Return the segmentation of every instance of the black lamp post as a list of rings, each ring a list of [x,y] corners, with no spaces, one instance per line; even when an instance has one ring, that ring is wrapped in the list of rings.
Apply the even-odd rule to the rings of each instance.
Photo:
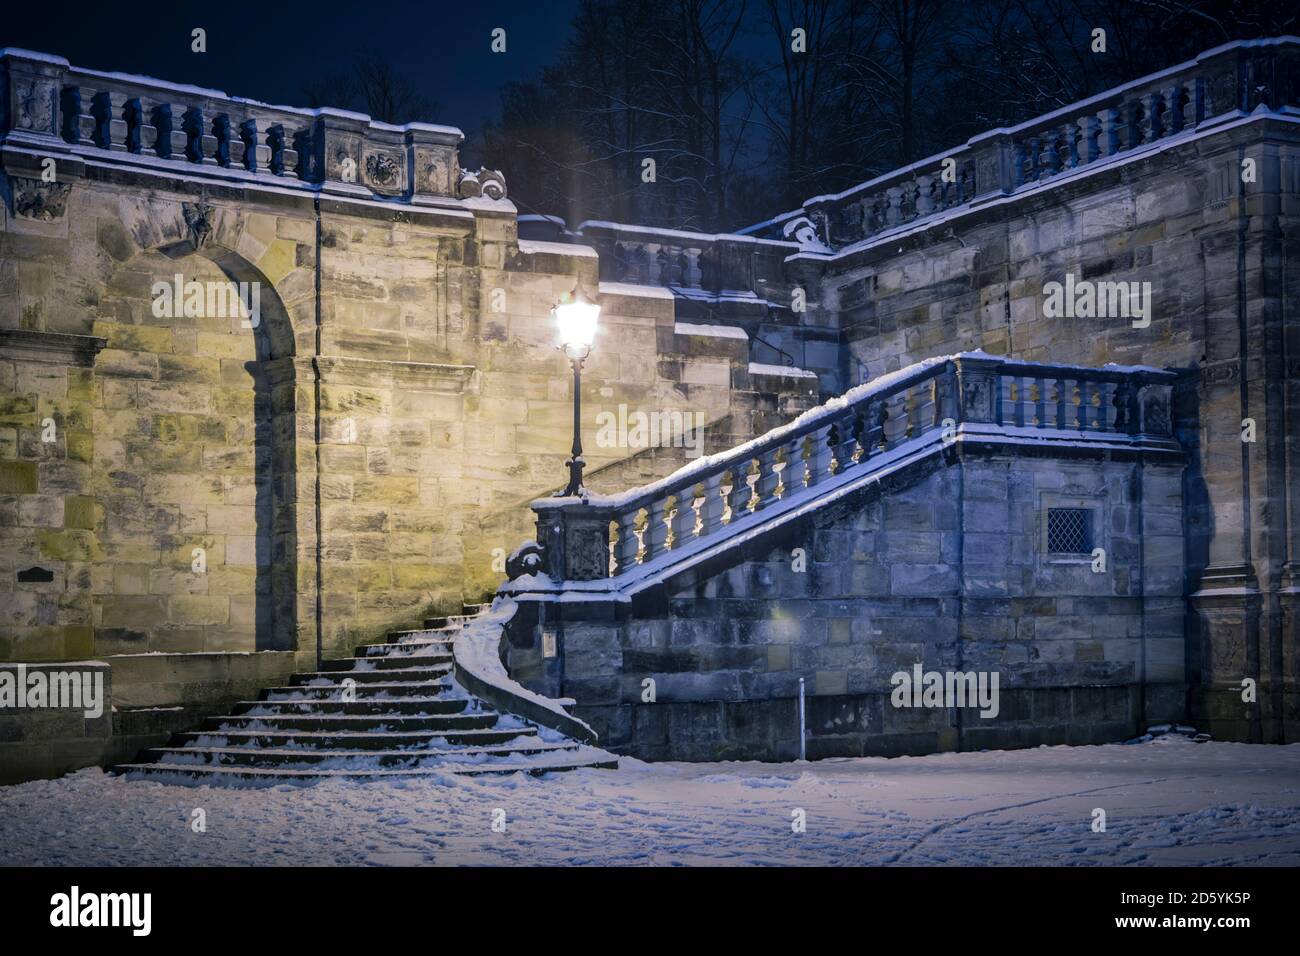
[[[564,490],[557,493],[557,497],[577,497],[586,494],[582,482],[582,473],[584,466],[580,436],[580,404],[581,372],[585,359],[589,356],[595,336],[600,307],[585,300],[576,289],[574,294],[552,308],[559,328],[560,346],[571,362],[574,378],[573,396],[574,400],[573,439],[571,458],[565,463],[569,470],[569,481]]]

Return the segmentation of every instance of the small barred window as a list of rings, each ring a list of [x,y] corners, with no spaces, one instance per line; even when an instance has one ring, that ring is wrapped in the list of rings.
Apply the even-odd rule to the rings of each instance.
[[[1050,508],[1048,512],[1048,552],[1058,554],[1090,554],[1093,550],[1092,510],[1077,508]]]

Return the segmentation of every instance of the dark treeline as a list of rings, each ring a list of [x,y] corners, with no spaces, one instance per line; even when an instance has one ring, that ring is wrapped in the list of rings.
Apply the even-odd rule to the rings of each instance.
[[[507,174],[511,196],[523,211],[559,215],[570,221],[604,219],[704,230],[733,229],[955,145],[988,128],[1015,123],[1169,65],[1229,40],[1295,33],[1300,7],[1291,0],[585,0],[573,23],[570,42],[539,77],[504,89],[499,120],[485,129],[474,151]],[[792,51],[792,30],[804,30],[806,52]],[[643,183],[643,160],[655,160],[655,182]],[[1105,53],[1093,52],[1096,29],[1105,30]]]

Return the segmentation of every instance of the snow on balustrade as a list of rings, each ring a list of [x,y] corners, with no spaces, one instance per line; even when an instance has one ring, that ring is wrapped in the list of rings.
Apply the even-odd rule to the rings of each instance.
[[[866,474],[881,462],[894,464],[911,454],[974,437],[1013,442],[1044,440],[1063,444],[1095,437],[1163,441],[1171,434],[1170,393],[1177,373],[1146,367],[1109,366],[1096,368],[1015,361],[977,351],[929,359],[864,384],[737,448],[698,460],[653,483],[615,495],[588,495],[581,499],[546,499],[533,503],[538,515],[608,524],[611,534],[610,575],[617,577],[711,536],[720,539],[752,524],[743,520],[801,496],[816,497],[824,489],[840,489],[851,474]]]

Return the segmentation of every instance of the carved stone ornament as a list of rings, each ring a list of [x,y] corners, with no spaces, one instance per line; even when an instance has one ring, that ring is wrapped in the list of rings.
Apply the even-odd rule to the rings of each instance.
[[[183,218],[190,230],[195,249],[202,248],[212,233],[214,220],[214,206],[204,203],[182,203]]]
[[[365,171],[368,181],[374,185],[386,188],[394,188],[398,186],[401,171],[398,162],[391,156],[385,153],[370,153],[365,160]]]
[[[986,422],[992,420],[992,382],[986,378],[969,378],[964,382],[963,395],[964,415],[967,420],[975,422]]]
[[[544,568],[543,551],[540,545],[535,541],[530,540],[521,545],[506,559],[506,573],[509,580],[514,580],[525,575],[541,573]]]
[[[49,222],[63,218],[66,213],[67,203],[71,190],[71,184],[28,178],[10,176],[10,183],[14,214],[20,218],[43,222]]]
[[[1145,396],[1143,420],[1145,433],[1156,435],[1168,435],[1171,431],[1170,409],[1168,397],[1157,390],[1151,388]]]
[[[572,580],[594,580],[608,577],[609,571],[608,530],[597,527],[576,527],[569,530],[567,546],[567,559],[566,578]]]
[[[811,219],[806,216],[799,216],[784,225],[783,234],[786,240],[797,242],[803,251],[829,253],[833,251],[820,239],[817,227]]]
[[[480,196],[495,200],[505,199],[506,195],[506,185],[503,175],[498,171],[482,167],[476,172],[463,170],[458,185],[458,193],[461,198],[474,198]]]
[[[46,84],[33,80],[19,80],[16,85],[15,91],[16,95],[15,126],[19,129],[47,132],[53,129],[53,89]]]

